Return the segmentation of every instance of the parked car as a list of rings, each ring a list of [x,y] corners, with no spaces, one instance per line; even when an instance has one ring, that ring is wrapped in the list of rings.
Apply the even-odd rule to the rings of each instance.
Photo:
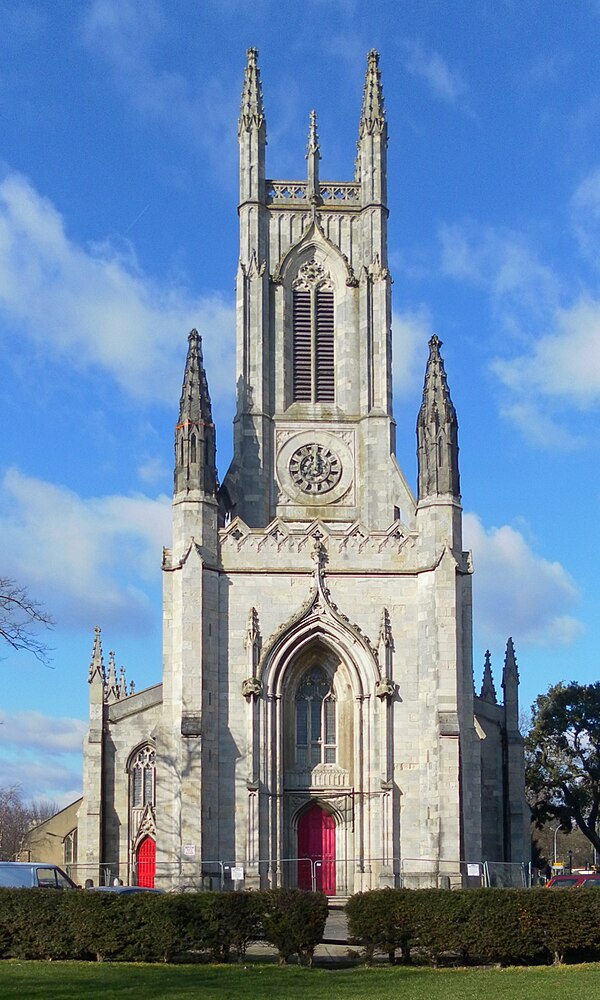
[[[44,863],[16,862],[0,862],[0,888],[40,888],[65,889],[75,889],[79,887],[62,869],[55,865]]]
[[[154,893],[162,893],[164,890],[132,885],[105,885],[103,886],[89,886],[87,891],[96,891],[120,894],[125,894],[149,892]]]
[[[582,874],[579,879],[577,885],[574,887],[578,888],[600,887],[600,874]]]
[[[562,874],[556,875],[549,879],[546,885],[547,888],[559,889],[589,887],[600,886],[600,873],[582,873],[574,872],[570,874]]]

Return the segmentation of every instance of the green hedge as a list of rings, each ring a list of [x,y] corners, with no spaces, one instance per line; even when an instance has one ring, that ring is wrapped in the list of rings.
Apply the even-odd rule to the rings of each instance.
[[[327,912],[327,900],[323,895],[294,890],[277,890],[261,892],[217,892],[178,894],[114,894],[89,891],[74,892],[31,889],[0,889],[0,958],[41,959],[70,959],[150,962],[202,957],[215,962],[227,962],[233,952],[241,962],[249,942],[263,939],[277,947],[281,960],[286,961],[296,955],[301,963],[311,964],[315,946],[322,940]]]
[[[423,890],[380,890],[354,895],[346,906],[350,939],[363,946],[366,963],[372,962],[375,953],[387,954],[392,963],[398,956],[406,962],[416,951],[420,959],[435,963],[450,959],[468,963],[529,964],[587,959],[600,961],[600,892],[589,889],[556,891],[541,888],[537,889]]]

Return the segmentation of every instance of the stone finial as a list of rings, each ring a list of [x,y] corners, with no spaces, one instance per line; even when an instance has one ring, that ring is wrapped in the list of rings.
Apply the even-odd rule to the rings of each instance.
[[[426,368],[422,400],[417,422],[418,486],[418,499],[443,494],[448,494],[460,499],[460,487],[458,463],[458,423],[454,406],[451,399],[440,349],[443,344],[435,334],[429,341],[429,356]]]
[[[485,655],[483,676],[480,694],[480,698],[493,704],[497,704],[497,699],[496,692],[493,680],[490,651],[486,650]]]
[[[379,637],[382,645],[386,647],[393,647],[393,639],[389,612],[387,608],[384,608],[382,612]]]
[[[260,659],[261,639],[258,614],[256,608],[252,607],[249,613],[244,644],[246,650],[248,655],[248,664],[251,674],[255,674]]]
[[[109,660],[104,695],[104,699],[106,703],[118,700],[120,696],[115,663],[115,653],[111,650],[109,653]]]
[[[247,53],[247,61],[244,74],[244,79],[242,91],[239,125],[239,131],[249,131],[254,128],[259,129],[264,125],[264,112],[259,68],[257,62],[259,51],[255,48],[248,48]]]
[[[127,686],[124,666],[120,666],[119,689],[119,698],[127,698]]]
[[[91,685],[94,681],[100,680],[103,685],[105,681],[105,676],[102,649],[100,636],[102,631],[97,625],[94,630],[95,632],[92,654],[88,675],[88,681]]]
[[[360,139],[366,134],[382,133],[385,128],[385,114],[381,76],[379,68],[379,54],[374,49],[368,53],[359,130]]]
[[[317,129],[317,122],[316,113],[313,109],[310,113],[307,151],[306,155],[307,163],[308,198],[312,205],[316,205],[319,200],[319,168],[320,150]]]

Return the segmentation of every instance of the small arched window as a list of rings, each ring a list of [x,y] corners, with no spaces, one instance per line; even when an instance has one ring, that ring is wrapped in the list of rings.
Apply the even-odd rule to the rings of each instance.
[[[76,827],[64,837],[63,844],[63,862],[68,871],[68,866],[77,864],[77,836],[78,832]]]
[[[336,702],[332,687],[332,682],[322,667],[314,667],[309,670],[300,683],[295,699],[296,741],[296,765],[303,768],[311,768],[320,763],[335,763],[337,752],[336,727]]]
[[[190,463],[194,465],[197,461],[197,444],[196,437],[195,433],[192,433],[190,441]]]

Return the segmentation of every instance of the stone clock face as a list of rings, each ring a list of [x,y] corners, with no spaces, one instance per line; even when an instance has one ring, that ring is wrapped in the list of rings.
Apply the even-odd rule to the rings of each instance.
[[[289,460],[289,473],[293,483],[305,493],[314,496],[325,494],[332,490],[339,483],[342,473],[342,464],[338,455],[329,447],[315,443],[307,443],[296,449]]]

